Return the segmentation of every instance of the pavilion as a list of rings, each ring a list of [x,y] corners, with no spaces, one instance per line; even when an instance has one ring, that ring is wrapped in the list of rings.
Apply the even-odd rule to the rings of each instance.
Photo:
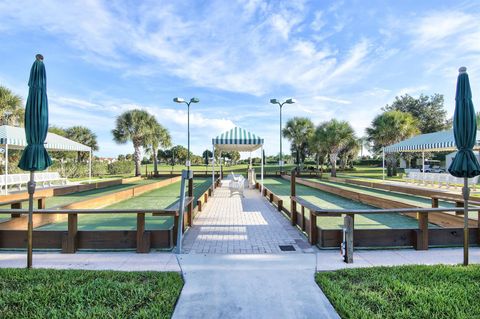
[[[8,153],[9,149],[23,150],[27,146],[27,142],[24,128],[5,125],[1,125],[0,128],[0,147],[2,148],[5,155],[5,168],[4,173],[5,189],[7,189],[8,163]],[[45,143],[45,148],[49,151],[62,151],[85,152],[89,152],[89,179],[91,179],[92,169],[92,151],[91,147],[82,144],[56,134],[48,132]]]
[[[261,183],[263,189],[264,162],[263,159],[263,149],[264,139],[244,129],[239,127],[235,127],[227,131],[212,139],[213,153],[211,154],[215,154],[215,149],[222,151],[226,151],[251,152],[261,148]],[[215,173],[214,169],[215,161],[215,156],[213,156],[212,165],[212,186],[215,181]]]
[[[422,171],[425,171],[425,152],[430,152],[457,151],[453,130],[446,130],[432,133],[420,134],[392,145],[384,147],[382,150],[382,156],[383,180],[385,177],[385,154],[388,153],[415,152],[422,152]],[[480,131],[477,131],[477,140],[473,150],[480,150]]]

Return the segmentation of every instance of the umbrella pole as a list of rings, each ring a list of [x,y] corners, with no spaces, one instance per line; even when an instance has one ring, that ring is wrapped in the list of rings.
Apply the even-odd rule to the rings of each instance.
[[[27,245],[27,268],[31,268],[32,266],[33,241],[33,197],[35,190],[34,171],[30,171],[30,180],[28,183],[29,205],[28,222]]]
[[[464,199],[464,254],[463,265],[468,265],[469,261],[469,253],[468,249],[469,245],[469,239],[468,218],[468,204],[469,194],[470,192],[468,186],[468,178],[464,177],[463,197]]]

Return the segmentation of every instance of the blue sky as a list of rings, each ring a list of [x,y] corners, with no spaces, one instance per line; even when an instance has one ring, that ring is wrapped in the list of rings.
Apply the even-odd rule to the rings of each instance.
[[[278,108],[268,102],[270,98],[297,98],[298,104],[285,106],[284,119],[296,116],[309,116],[316,124],[334,118],[349,120],[360,137],[380,109],[400,94],[444,94],[449,115],[453,114],[456,75],[460,66],[467,65],[476,106],[480,105],[480,2],[440,1],[212,1],[0,1],[0,83],[26,97],[29,69],[36,53],[44,54],[47,71],[51,124],[59,126],[85,125],[97,133],[100,147],[99,156],[111,156],[132,152],[131,145],[118,145],[112,141],[111,132],[116,116],[126,110],[139,107],[150,111],[171,132],[175,144],[186,144],[186,106],[173,103],[172,97],[199,97],[201,102],[193,106],[191,116],[192,151],[198,153],[211,146],[211,138],[236,125],[243,127],[265,138],[267,154],[275,154],[279,151],[278,130]]]

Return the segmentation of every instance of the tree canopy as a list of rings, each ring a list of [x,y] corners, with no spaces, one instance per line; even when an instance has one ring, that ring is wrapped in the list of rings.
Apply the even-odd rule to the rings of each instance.
[[[397,96],[392,104],[384,106],[383,111],[399,111],[411,114],[417,121],[418,128],[421,134],[440,131],[448,128],[447,113],[444,107],[444,98],[442,94],[434,94],[430,96],[422,94],[417,98],[415,98],[407,94],[399,97]]]

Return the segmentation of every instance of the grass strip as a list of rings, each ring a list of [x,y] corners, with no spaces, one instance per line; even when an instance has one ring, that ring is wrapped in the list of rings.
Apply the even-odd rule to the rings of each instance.
[[[480,318],[480,309],[478,302],[480,295],[480,265],[471,265],[467,267],[440,265],[432,266],[417,265],[413,266],[402,266],[348,269],[331,272],[321,272],[316,274],[316,281],[342,318],[406,318]]]
[[[173,312],[175,303],[180,294],[183,284],[180,274],[172,272],[130,272],[40,269],[27,270],[23,269],[0,269],[0,317],[5,319],[12,318],[170,318]]]

